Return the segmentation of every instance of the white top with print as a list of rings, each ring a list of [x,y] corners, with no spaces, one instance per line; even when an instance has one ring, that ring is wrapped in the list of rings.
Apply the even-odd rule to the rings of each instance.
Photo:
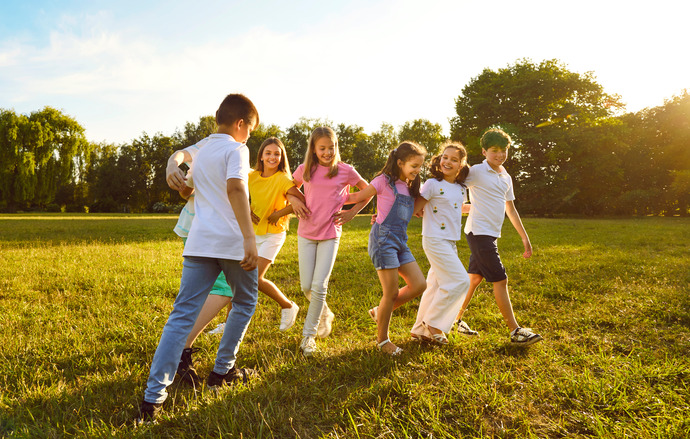
[[[439,181],[433,178],[426,181],[423,185],[420,191],[420,195],[425,198],[428,202],[424,208],[422,235],[424,236],[451,240],[456,241],[460,240],[462,235],[462,204],[467,200],[465,188],[461,185],[456,183],[450,183],[444,180]]]

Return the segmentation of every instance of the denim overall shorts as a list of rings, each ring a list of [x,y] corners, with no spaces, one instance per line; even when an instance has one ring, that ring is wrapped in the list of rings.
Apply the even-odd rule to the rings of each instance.
[[[398,268],[402,265],[416,261],[407,245],[407,227],[414,209],[414,200],[411,196],[399,194],[394,184],[392,184],[388,176],[390,186],[395,194],[395,200],[388,214],[382,223],[374,223],[370,232],[368,246],[368,252],[376,270]]]

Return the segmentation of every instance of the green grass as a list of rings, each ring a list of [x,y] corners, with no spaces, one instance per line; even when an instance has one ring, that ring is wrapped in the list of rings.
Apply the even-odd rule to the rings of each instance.
[[[688,437],[690,431],[690,218],[598,219],[524,219],[536,252],[531,260],[521,259],[522,243],[507,221],[499,247],[510,278],[511,296],[518,322],[543,334],[544,342],[523,350],[509,346],[507,332],[488,284],[481,285],[465,318],[482,335],[474,341],[452,334],[449,347],[419,345],[407,340],[415,317],[417,299],[394,313],[391,338],[406,350],[397,360],[375,351],[375,328],[365,311],[381,297],[376,274],[366,252],[369,218],[363,215],[346,225],[327,300],[336,314],[333,335],[319,343],[320,355],[305,361],[298,349],[307,303],[299,289],[295,222],[284,247],[268,276],[302,307],[295,328],[280,334],[278,307],[260,294],[260,303],[239,354],[239,365],[257,368],[262,377],[248,387],[240,386],[216,393],[172,384],[161,423],[136,429],[131,424],[143,392],[150,362],[179,285],[182,242],[172,232],[175,216],[103,215],[0,215],[0,437],[113,437],[374,438],[541,437]],[[211,370],[219,337],[203,335],[199,339],[198,369],[203,377]],[[429,268],[421,247],[421,222],[415,218],[410,227],[410,246],[424,272]],[[458,246],[461,258],[466,264],[469,254],[465,241]]]

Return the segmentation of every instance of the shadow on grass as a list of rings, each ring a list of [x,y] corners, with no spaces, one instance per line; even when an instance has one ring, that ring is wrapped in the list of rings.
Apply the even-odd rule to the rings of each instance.
[[[410,380],[420,382],[431,379],[425,372],[425,362],[445,348],[411,342],[399,343],[406,350],[402,356],[391,358],[370,348],[356,348],[334,355],[321,354],[309,359],[303,358],[297,346],[287,342],[283,345],[261,347],[256,364],[248,364],[240,358],[237,366],[258,368],[262,376],[247,387],[242,385],[225,388],[217,393],[203,386],[196,390],[177,380],[169,387],[169,397],[164,407],[164,416],[159,424],[136,429],[136,435],[147,433],[157,437],[199,437],[223,435],[251,437],[315,437],[333,431],[356,431],[353,416],[375,417],[389,410],[405,410],[416,398],[409,390]],[[73,435],[118,432],[127,436],[135,433],[133,423],[143,391],[152,353],[128,350],[126,346],[105,346],[92,354],[94,358],[120,357],[125,366],[137,370],[120,371],[117,364],[89,363],[69,355],[52,360],[50,377],[55,377],[55,369],[62,372],[61,383],[51,383],[41,379],[40,367],[36,365],[35,376],[24,379],[34,387],[45,386],[46,392],[33,391],[29,398],[9,402],[0,421],[0,435],[7,436],[51,437],[64,434]],[[527,356],[527,350],[498,347],[493,350],[497,355]],[[26,364],[41,365],[40,352],[32,352],[17,360]],[[461,358],[456,366],[474,368],[478,359]],[[200,373],[204,378],[210,370],[201,369]],[[448,349],[446,356],[453,356],[458,354]],[[450,371],[438,370],[441,375]],[[420,374],[411,379],[410,374]],[[55,426],[51,431],[45,426]]]

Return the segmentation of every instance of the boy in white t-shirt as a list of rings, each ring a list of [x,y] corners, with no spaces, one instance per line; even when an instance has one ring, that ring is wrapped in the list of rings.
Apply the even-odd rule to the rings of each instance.
[[[501,235],[501,230],[506,213],[521,238],[525,250],[522,257],[529,258],[532,254],[532,246],[514,204],[514,199],[512,179],[503,166],[507,158],[509,146],[512,140],[508,134],[499,129],[489,129],[483,135],[480,142],[483,154],[486,158],[482,163],[472,166],[464,183],[469,188],[471,207],[465,227],[465,231],[471,254],[468,269],[470,284],[469,290],[458,316],[458,331],[463,332],[472,331],[466,323],[462,321],[462,317],[476,289],[483,279],[493,283],[494,296],[500,311],[511,332],[510,339],[513,344],[527,346],[542,340],[541,336],[526,328],[521,328],[515,318],[507,287],[507,275],[498,253],[497,240]]]
[[[183,162],[193,162],[195,194],[195,215],[183,253],[184,261],[180,289],[169,317],[166,323],[153,359],[144,397],[136,424],[155,421],[167,396],[166,387],[172,383],[187,338],[214,282],[222,270],[234,293],[231,310],[217,353],[215,365],[207,381],[208,387],[217,387],[238,381],[246,382],[256,374],[255,370],[235,367],[236,354],[255,309],[257,301],[257,268],[258,257],[248,198],[247,183],[249,169],[249,152],[245,142],[259,122],[258,113],[253,103],[242,94],[230,94],[224,100],[216,113],[217,131],[193,158],[188,151],[178,151],[169,159],[166,180],[171,188],[179,191],[185,189],[185,176],[178,166]]]

